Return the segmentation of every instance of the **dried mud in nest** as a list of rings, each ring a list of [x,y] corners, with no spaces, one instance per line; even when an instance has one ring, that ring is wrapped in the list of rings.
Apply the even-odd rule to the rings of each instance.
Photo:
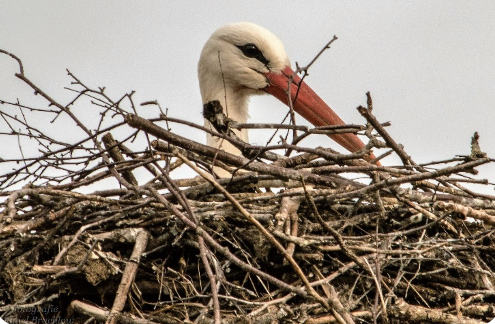
[[[90,89],[72,75],[77,97],[68,105],[61,105],[26,78],[22,71],[16,75],[52,105],[32,110],[17,103],[2,102],[3,118],[25,127],[14,136],[30,137],[43,152],[33,158],[5,159],[3,163],[23,162],[0,177],[3,201],[0,217],[0,317],[12,323],[62,322],[79,323],[107,322],[138,323],[212,323],[216,320],[225,323],[485,323],[495,317],[495,249],[494,245],[495,203],[491,195],[478,194],[464,187],[465,182],[490,187],[487,181],[473,179],[477,166],[492,162],[481,151],[474,136],[471,155],[418,166],[373,117],[371,98],[368,94],[367,108],[358,108],[368,125],[298,130],[298,136],[364,131],[370,140],[369,148],[398,156],[403,165],[382,166],[364,161],[367,151],[345,156],[329,149],[303,146],[296,140],[271,147],[254,147],[238,141],[231,133],[229,120],[214,111],[208,114],[226,139],[236,144],[245,156],[228,155],[167,130],[169,125],[181,123],[204,132],[205,128],[161,115],[155,119],[138,117],[130,94],[114,102],[100,89]],[[43,131],[28,122],[37,114],[62,115],[83,131],[86,126],[77,116],[87,104],[99,118],[84,139],[70,143],[58,132]],[[213,163],[236,171],[231,178],[214,179],[210,174]],[[194,176],[180,180],[180,168],[194,170]],[[14,113],[15,109],[28,117],[21,119]]]

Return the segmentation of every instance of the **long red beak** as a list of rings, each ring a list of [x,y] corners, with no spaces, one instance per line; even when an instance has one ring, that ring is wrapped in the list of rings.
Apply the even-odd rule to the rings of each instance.
[[[292,83],[290,87],[290,98],[293,102],[293,109],[311,123],[316,126],[341,125],[345,124],[342,120],[305,82],[302,82],[300,77],[294,73],[290,67],[286,67],[281,74],[267,73],[264,75],[268,78],[270,85],[264,90],[289,106],[288,101],[288,90],[289,78],[293,75]],[[355,134],[349,133],[343,134],[333,134],[329,135],[331,138],[350,152],[355,152],[365,147],[365,145]],[[375,158],[372,154],[366,160],[371,160]]]

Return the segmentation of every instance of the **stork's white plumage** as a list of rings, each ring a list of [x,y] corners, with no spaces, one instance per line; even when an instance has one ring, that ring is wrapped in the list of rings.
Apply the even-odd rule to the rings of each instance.
[[[226,115],[237,122],[246,123],[248,116],[248,100],[251,95],[269,93],[273,95],[286,104],[288,103],[287,91],[290,78],[293,72],[282,42],[272,33],[264,28],[252,23],[243,22],[226,25],[220,28],[213,33],[204,46],[198,65],[198,75],[203,104],[215,100],[220,101]],[[293,109],[316,126],[335,125],[345,124],[332,109],[297,76],[293,76],[293,83],[290,88],[290,100],[296,99],[293,103]],[[355,134],[335,134],[330,137],[348,150],[354,152],[364,147],[363,143]],[[222,145],[222,149],[233,154],[240,154],[237,149],[225,141]],[[218,139],[208,135],[207,144],[218,148],[219,143]],[[244,141],[248,141],[247,130],[242,130],[239,135]]]

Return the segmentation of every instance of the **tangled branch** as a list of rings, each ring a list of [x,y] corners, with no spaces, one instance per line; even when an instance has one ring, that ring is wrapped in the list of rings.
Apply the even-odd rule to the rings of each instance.
[[[495,237],[492,226],[495,222],[495,197],[465,188],[464,183],[491,186],[488,180],[475,178],[477,166],[493,162],[480,149],[477,134],[472,138],[472,153],[425,165],[416,164],[372,113],[371,95],[367,93],[367,107],[357,107],[368,125],[310,128],[297,125],[257,124],[238,125],[227,119],[214,101],[205,106],[205,114],[217,131],[167,116],[154,101],[142,104],[157,108],[153,113],[135,104],[131,92],[114,101],[102,88],[91,88],[68,71],[75,97],[64,106],[31,81],[25,73],[20,59],[5,51],[0,51],[18,61],[20,69],[15,76],[46,101],[48,107],[32,107],[19,102],[0,100],[3,141],[21,143],[17,157],[14,150],[1,157],[0,270],[0,318],[36,322],[35,318],[135,323],[293,323],[425,323],[484,323],[495,317],[492,305],[495,301]],[[369,138],[367,149],[385,151],[378,159],[395,153],[403,165],[381,166],[362,160],[366,152],[345,155],[325,147],[304,147],[299,140],[341,132],[359,133]],[[299,134],[270,146],[253,146],[237,138],[231,128],[277,128],[280,132],[297,129]],[[176,123],[201,132],[209,132],[234,144],[244,155],[236,157],[169,130]],[[231,178],[217,178],[212,165],[231,171]],[[79,131],[78,138],[69,138],[63,131],[71,128]]]

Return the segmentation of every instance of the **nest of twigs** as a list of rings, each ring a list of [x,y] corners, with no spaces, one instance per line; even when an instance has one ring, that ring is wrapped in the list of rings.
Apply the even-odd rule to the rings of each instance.
[[[257,147],[243,143],[230,132],[232,127],[275,127],[271,125],[236,125],[223,116],[214,102],[205,106],[205,114],[216,126],[220,137],[235,144],[245,156],[235,156],[204,145],[169,130],[169,126],[178,123],[206,133],[212,130],[157,113],[154,119],[143,118],[130,93],[114,101],[101,89],[91,89],[70,73],[75,98],[68,104],[60,104],[27,78],[19,59],[8,53],[19,62],[20,70],[16,76],[50,104],[32,107],[20,102],[1,101],[1,115],[4,121],[3,141],[23,138],[22,157],[2,156],[1,190],[0,239],[0,317],[10,323],[66,322],[71,323],[117,322],[128,323],[338,323],[485,323],[495,317],[495,249],[494,245],[495,203],[492,196],[476,193],[464,187],[464,182],[489,186],[488,180],[474,180],[475,167],[490,162],[473,139],[471,155],[423,165],[416,164],[372,115],[371,96],[359,110],[366,120],[366,126],[315,128],[282,126],[292,134],[275,146]],[[344,155],[326,148],[302,146],[300,140],[311,143],[311,137],[340,132],[363,132],[370,140],[367,149],[380,148],[381,153],[398,155],[403,165],[385,166],[364,161],[370,151]],[[76,128],[84,134],[79,140],[67,141],[63,127]],[[39,126],[43,116],[52,116],[59,131]],[[228,169],[233,177],[215,179],[213,166]],[[98,118],[88,122],[85,118],[89,111]],[[183,169],[195,175],[184,178]]]

